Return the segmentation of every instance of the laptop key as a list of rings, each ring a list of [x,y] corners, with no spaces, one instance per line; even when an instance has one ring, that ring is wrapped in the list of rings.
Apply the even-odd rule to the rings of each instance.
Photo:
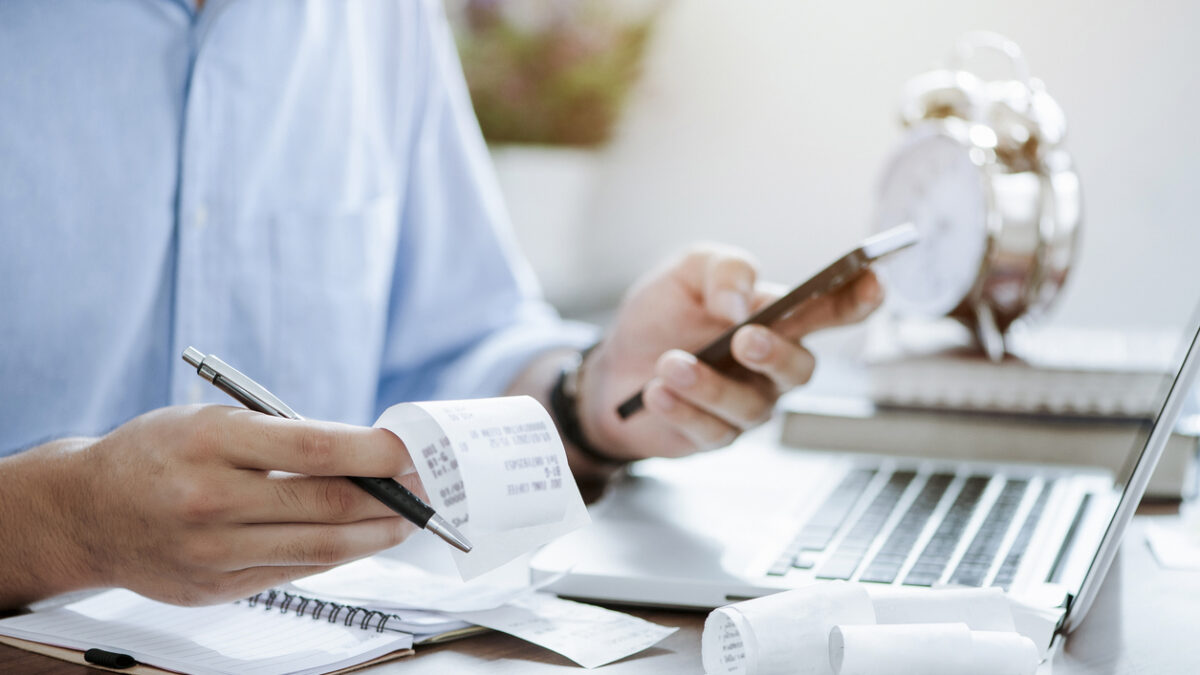
[[[858,567],[871,543],[880,531],[899,500],[915,476],[914,471],[901,471],[893,474],[854,524],[831,558],[822,565],[816,576],[822,579],[848,579]]]
[[[836,555],[829,559],[822,566],[817,576],[822,579],[848,579],[857,567],[861,557],[860,555],[849,554],[845,555]]]
[[[930,572],[918,573],[912,572],[904,579],[904,584],[915,586],[932,586],[940,577],[940,571],[938,572]]]
[[[858,500],[877,472],[873,469],[858,469],[848,472],[841,482],[816,511],[797,535],[794,542],[798,548],[814,550],[824,550],[840,528]]]
[[[810,569],[814,567],[817,560],[818,551],[805,551],[801,551],[796,557],[793,564],[796,568],[805,569]]]
[[[768,576],[785,576],[792,568],[792,564],[791,560],[785,559],[781,559],[773,563],[766,573]]]
[[[826,547],[836,533],[837,527],[815,526],[817,527],[807,527],[798,534],[793,543],[792,547],[797,549],[822,550]]]

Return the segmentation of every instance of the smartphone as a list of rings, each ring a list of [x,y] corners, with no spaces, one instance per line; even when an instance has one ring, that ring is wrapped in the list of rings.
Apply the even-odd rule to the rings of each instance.
[[[750,375],[749,371],[735,361],[731,352],[732,336],[742,327],[749,324],[769,325],[786,318],[802,304],[816,297],[832,293],[858,278],[875,262],[888,255],[914,245],[919,240],[919,233],[913,225],[906,223],[877,234],[865,240],[857,247],[771,304],[724,332],[693,356],[722,373],[733,375]],[[627,419],[644,407],[641,390],[617,407],[617,412],[621,419]]]

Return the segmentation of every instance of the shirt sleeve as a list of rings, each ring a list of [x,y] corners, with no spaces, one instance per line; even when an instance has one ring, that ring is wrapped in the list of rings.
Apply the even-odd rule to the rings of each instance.
[[[531,268],[519,252],[486,147],[472,109],[449,27],[439,3],[423,2],[421,15],[428,29],[420,32],[429,42],[417,52],[427,59],[420,69],[424,78],[416,93],[422,111],[413,130],[396,263],[377,400],[377,413],[396,402],[499,395],[534,356],[552,348],[586,346],[597,338],[596,327],[562,320],[543,299]]]

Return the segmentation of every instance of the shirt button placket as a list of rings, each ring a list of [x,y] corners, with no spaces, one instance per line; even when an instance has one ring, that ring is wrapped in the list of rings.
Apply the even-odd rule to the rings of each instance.
[[[203,62],[198,58],[193,67],[191,84],[183,110],[179,187],[180,194],[175,311],[175,343],[171,359],[175,361],[185,346],[192,345],[206,353],[221,347],[212,343],[203,315],[203,290],[198,287],[204,275],[204,239],[211,238],[212,203],[204,197],[204,164],[203,145],[197,137],[204,132],[207,122],[202,105],[207,97],[202,74]],[[204,390],[203,383],[192,368],[187,368],[181,361],[173,365],[174,380],[172,386],[174,403],[194,404],[203,402],[210,393]]]
[[[193,227],[197,230],[202,230],[206,225],[208,221],[209,215],[208,207],[204,203],[200,203],[194,210],[192,220]]]

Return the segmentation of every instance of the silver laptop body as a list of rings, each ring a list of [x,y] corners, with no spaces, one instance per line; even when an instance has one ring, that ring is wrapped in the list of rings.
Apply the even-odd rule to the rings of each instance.
[[[1161,410],[1132,447],[1127,467],[1118,476],[1092,468],[1043,465],[906,460],[866,454],[801,451],[779,446],[777,424],[759,428],[728,448],[683,459],[640,461],[592,508],[593,524],[544,548],[532,560],[533,581],[563,575],[547,588],[564,596],[628,604],[706,608],[831,579],[923,587],[956,586],[998,586],[1029,605],[1059,612],[1058,633],[1074,630],[1091,605],[1196,377],[1198,322],[1194,319],[1183,342],[1175,376],[1164,381]]]

